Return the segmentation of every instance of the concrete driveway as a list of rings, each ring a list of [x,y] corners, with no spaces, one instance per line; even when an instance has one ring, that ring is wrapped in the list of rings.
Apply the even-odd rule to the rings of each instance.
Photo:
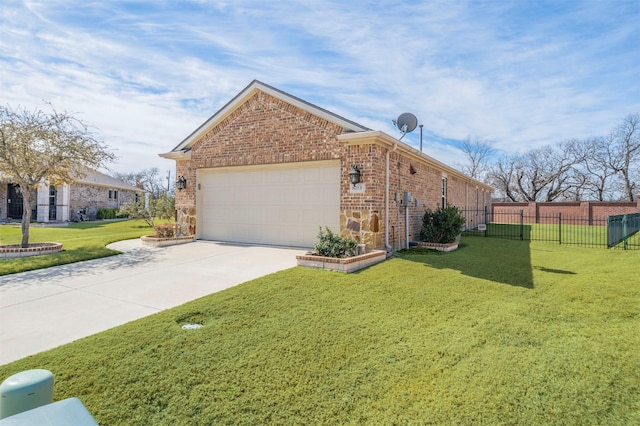
[[[124,252],[117,256],[0,277],[0,365],[22,358],[184,303],[270,273],[296,266],[296,255],[306,253],[305,249],[295,249],[231,244],[201,241],[162,248],[146,248],[136,239],[112,244],[107,247]]]

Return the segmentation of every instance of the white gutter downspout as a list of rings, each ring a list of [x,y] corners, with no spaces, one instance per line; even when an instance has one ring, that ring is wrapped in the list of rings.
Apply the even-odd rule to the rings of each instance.
[[[387,151],[386,156],[386,165],[385,188],[385,245],[387,252],[393,251],[389,243],[389,194],[390,189],[389,178],[390,172],[389,168],[390,158],[390,153],[397,149],[397,143],[394,143],[393,148]]]

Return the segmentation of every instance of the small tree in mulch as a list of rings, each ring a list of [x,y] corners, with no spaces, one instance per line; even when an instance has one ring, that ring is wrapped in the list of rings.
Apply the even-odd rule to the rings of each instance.
[[[420,233],[420,237],[422,241],[434,243],[439,243],[443,244],[455,242],[457,237],[461,232],[465,223],[465,219],[459,210],[456,206],[448,205],[445,207],[440,207],[434,211],[427,209],[423,218],[423,224]]]
[[[149,226],[155,226],[155,219],[173,220],[175,209],[175,198],[167,194],[163,194],[158,197],[150,199],[149,202],[148,208],[146,208],[143,201],[132,201],[121,206],[118,212],[118,215],[125,216],[134,219],[144,220]]]

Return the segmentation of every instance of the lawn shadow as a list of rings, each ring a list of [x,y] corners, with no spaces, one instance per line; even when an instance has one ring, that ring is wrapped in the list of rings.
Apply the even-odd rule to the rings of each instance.
[[[107,270],[120,270],[134,267],[144,263],[150,264],[159,260],[160,253],[158,249],[144,247],[140,247],[123,253],[89,260],[70,263],[8,275],[0,277],[0,291],[5,286],[11,285],[12,286],[28,284],[32,285],[40,283],[49,283],[54,282],[58,284],[64,284],[64,279],[80,274],[88,277],[100,274]]]
[[[505,284],[532,289],[534,285],[529,242],[525,241],[511,240],[477,237],[467,237],[462,240],[458,249],[454,251],[446,253],[425,249],[412,249],[400,252],[403,259],[424,263],[427,267],[456,270],[463,274],[468,276]]]
[[[576,274],[576,272],[565,270],[555,269],[538,266],[533,266],[534,269],[539,270],[543,272],[559,274],[574,275]]]

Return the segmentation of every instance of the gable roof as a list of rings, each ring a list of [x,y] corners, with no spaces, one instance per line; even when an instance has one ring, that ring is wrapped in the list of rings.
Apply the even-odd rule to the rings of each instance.
[[[138,192],[145,192],[144,190],[121,180],[89,168],[85,168],[84,176],[79,177],[75,179],[74,184],[80,184],[107,187],[122,190],[126,190]]]
[[[188,152],[195,141],[199,139],[202,135],[222,121],[258,91],[260,91],[297,107],[303,110],[340,126],[350,131],[355,132],[369,131],[370,129],[366,127],[317,106],[257,80],[253,80],[250,84],[187,137],[168,153],[160,154],[161,157],[172,159],[188,158]]]
[[[126,190],[138,192],[145,192],[145,190],[132,185],[122,180],[110,176],[87,167],[83,167],[83,175],[76,176],[71,184],[79,184],[97,186],[113,188],[113,189]],[[0,175],[0,182],[6,182],[11,183],[10,179]]]

